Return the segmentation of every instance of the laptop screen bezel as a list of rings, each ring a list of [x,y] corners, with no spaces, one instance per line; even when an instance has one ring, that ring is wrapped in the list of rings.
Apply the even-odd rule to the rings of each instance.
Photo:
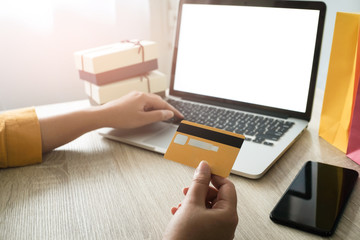
[[[177,25],[172,64],[169,94],[173,96],[194,101],[241,110],[254,112],[282,117],[286,118],[290,117],[302,119],[309,121],[311,116],[316,84],[320,55],[323,32],[324,26],[326,7],[325,3],[321,2],[282,1],[274,0],[250,0],[252,1],[244,0],[181,0],[179,5]],[[182,13],[182,6],[185,4],[200,4],[223,5],[248,6],[274,7],[285,8],[306,9],[319,10],[319,17],[316,41],[314,52],[314,59],[311,72],[311,77],[309,87],[309,92],[305,112],[299,112],[264,106],[242,102],[229,100],[186,92],[180,91],[174,89],[174,84],[176,69],[177,56]]]

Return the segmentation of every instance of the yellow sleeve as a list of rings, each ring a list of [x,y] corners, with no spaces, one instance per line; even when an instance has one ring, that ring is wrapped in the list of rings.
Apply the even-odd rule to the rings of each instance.
[[[0,114],[0,168],[23,166],[36,163],[40,163],[42,160],[42,147],[40,125],[34,108],[29,108],[25,109],[16,110],[5,112]]]

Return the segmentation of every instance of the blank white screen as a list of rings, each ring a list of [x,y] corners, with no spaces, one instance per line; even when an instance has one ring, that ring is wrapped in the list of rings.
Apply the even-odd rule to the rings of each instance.
[[[255,104],[294,111],[305,113],[311,75],[319,15],[319,10],[309,10],[282,8],[190,4],[183,4],[174,86],[174,90],[204,95]]]

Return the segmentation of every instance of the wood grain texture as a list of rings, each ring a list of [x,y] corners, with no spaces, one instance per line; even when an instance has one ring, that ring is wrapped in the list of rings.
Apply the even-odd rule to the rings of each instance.
[[[170,208],[176,205],[183,199],[182,188],[190,184],[195,169],[164,159],[162,155],[102,138],[95,132],[91,132],[66,145],[46,155],[42,164],[18,168],[0,170],[0,239],[161,239],[164,230],[171,217]],[[229,177],[234,183],[237,189],[239,222],[234,239],[323,239],[320,237],[273,223],[269,218],[269,214],[304,163],[309,160],[323,162],[354,169],[360,172],[360,167],[335,148],[319,137],[317,132],[321,108],[322,92],[317,92],[313,119],[302,136],[267,173],[264,177],[258,180],[252,180],[234,175]],[[360,235],[360,184],[357,183],[343,216],[334,235],[329,239],[358,239]]]

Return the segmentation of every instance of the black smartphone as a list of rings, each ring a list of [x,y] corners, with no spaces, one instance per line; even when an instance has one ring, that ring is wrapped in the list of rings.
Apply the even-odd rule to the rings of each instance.
[[[331,236],[334,232],[351,193],[358,178],[358,172],[354,170],[326,164],[312,161],[308,161],[304,165],[286,191],[270,214],[271,220],[277,223],[292,227],[323,236]]]

